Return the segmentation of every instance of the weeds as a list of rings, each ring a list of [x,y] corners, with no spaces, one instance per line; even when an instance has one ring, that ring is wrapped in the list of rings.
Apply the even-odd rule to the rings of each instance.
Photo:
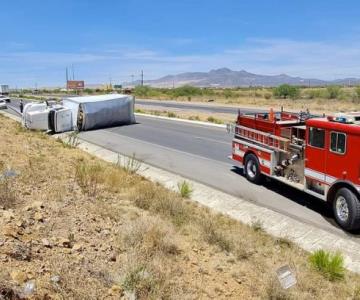
[[[262,222],[259,220],[254,220],[251,225],[252,229],[257,232],[261,232],[264,231]]]
[[[8,178],[2,179],[0,177],[0,206],[4,207],[6,209],[13,208],[16,202],[16,196],[14,191],[11,186],[10,181]]]
[[[200,121],[200,117],[196,115],[197,116],[191,116],[187,119],[191,120]]]
[[[183,182],[178,183],[178,189],[180,194],[182,198],[187,198],[187,199],[191,197],[191,195],[193,192],[192,188],[188,182],[184,180],[185,181],[181,181]]]
[[[60,138],[60,141],[63,145],[64,147],[69,148],[74,148],[78,147],[80,143],[79,140],[79,131],[74,131],[69,134],[68,135],[66,140],[61,140]]]
[[[338,252],[334,254],[325,251],[320,249],[311,254],[309,258],[309,261],[312,267],[315,269],[331,281],[339,280],[344,278],[345,271],[344,264],[344,259],[341,253]]]
[[[144,114],[146,112],[142,109],[135,109],[135,113],[140,113]]]
[[[167,112],[167,117],[171,118],[175,118],[178,116],[173,112]]]
[[[207,119],[207,121],[212,123],[219,124],[223,124],[223,121],[212,116],[209,116]]]
[[[79,161],[75,167],[75,177],[80,187],[87,193],[91,196],[95,196],[97,193],[100,185],[103,181],[104,168],[98,163],[93,163],[93,164],[83,161]]]
[[[174,234],[173,230],[165,223],[159,219],[154,217],[144,217],[131,223],[124,229],[123,242],[125,244],[132,249],[136,249],[136,251],[140,253],[145,257],[149,258],[158,255],[173,255],[178,253],[178,248],[173,238]]]
[[[233,241],[232,241],[226,237],[226,236],[222,231],[218,229],[219,226],[212,219],[208,218],[204,218],[203,220],[200,220],[200,226],[202,231],[202,235],[205,241],[209,244],[218,246],[221,250],[229,252],[234,249]]]
[[[176,194],[172,194],[165,190],[164,188],[156,186],[148,182],[143,182],[136,186],[131,195],[130,198],[136,206],[142,209],[147,210],[160,215],[169,219],[178,227],[183,224],[190,219],[190,214],[189,210],[186,205]]]
[[[275,278],[271,278],[266,288],[267,299],[272,300],[289,300],[293,299],[293,298],[288,290],[285,290],[281,287],[279,282]]]
[[[142,163],[141,161],[136,158],[136,154],[134,152],[131,157],[124,157],[123,160],[119,154],[118,156],[118,160],[116,165],[121,168],[123,168],[126,172],[130,174],[134,174],[138,172],[141,167]]]

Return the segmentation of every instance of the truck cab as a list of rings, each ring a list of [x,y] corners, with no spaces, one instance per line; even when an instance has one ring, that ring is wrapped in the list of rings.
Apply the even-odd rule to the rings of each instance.
[[[343,227],[347,229],[355,229],[359,227],[360,217],[358,210],[360,209],[359,201],[360,183],[360,157],[359,153],[360,145],[360,113],[350,113],[346,114],[339,114],[327,117],[310,119],[306,121],[306,133],[307,139],[305,151],[305,179],[306,177],[305,189],[333,205],[334,215],[338,223]]]

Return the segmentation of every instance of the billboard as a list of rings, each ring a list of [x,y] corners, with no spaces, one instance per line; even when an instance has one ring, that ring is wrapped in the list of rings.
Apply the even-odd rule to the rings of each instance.
[[[67,89],[75,90],[79,90],[84,89],[85,86],[84,81],[74,80],[68,80],[67,83]]]

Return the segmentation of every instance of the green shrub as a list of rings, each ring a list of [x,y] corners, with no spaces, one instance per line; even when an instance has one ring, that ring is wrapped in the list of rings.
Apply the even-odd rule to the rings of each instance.
[[[341,88],[338,86],[329,86],[325,89],[327,89],[328,97],[330,99],[335,99],[339,97],[341,93]]]
[[[193,191],[189,183],[185,181],[180,182],[182,183],[178,183],[178,186],[179,192],[182,198],[190,198],[191,195]]]
[[[184,97],[199,96],[203,94],[203,93],[202,89],[188,85],[187,85],[171,90],[173,97]],[[191,101],[191,98],[190,99]]]
[[[308,99],[321,98],[323,97],[323,94],[321,90],[319,89],[310,89],[306,91],[305,94]]]
[[[225,89],[223,93],[224,97],[227,99],[233,97],[233,94],[231,90],[229,89]]]
[[[273,94],[275,97],[287,99],[288,98],[294,99],[298,98],[300,94],[300,90],[298,87],[289,85],[290,84],[283,84],[278,87],[277,87],[273,90]]]
[[[338,252],[334,254],[325,251],[320,249],[311,254],[309,258],[310,263],[314,269],[318,271],[331,281],[343,279],[345,274],[344,261],[342,254]]]

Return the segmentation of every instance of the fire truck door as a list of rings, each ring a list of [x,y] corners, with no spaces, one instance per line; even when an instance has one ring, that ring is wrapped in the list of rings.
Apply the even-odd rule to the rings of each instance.
[[[325,174],[326,170],[326,130],[319,128],[311,127],[307,129],[307,141],[305,153],[305,174],[307,181],[312,180],[318,181],[324,183],[326,180]]]

